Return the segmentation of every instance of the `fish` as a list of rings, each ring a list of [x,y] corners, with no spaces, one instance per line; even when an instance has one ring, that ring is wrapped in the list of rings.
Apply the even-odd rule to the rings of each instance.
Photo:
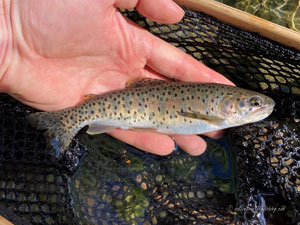
[[[179,134],[183,135],[194,134],[200,134],[213,131],[237,126],[258,121],[267,117],[272,113],[275,103],[273,99],[260,93],[233,86],[215,83],[200,83],[169,81],[145,78],[127,84],[126,88],[99,95],[91,96],[80,105],[57,111],[47,112],[39,112],[28,114],[27,119],[31,125],[39,130],[46,130],[44,134],[49,141],[50,145],[56,150],[57,155],[65,151],[74,137],[83,127],[88,126],[87,133],[91,135],[104,133],[116,128],[158,132],[166,134]]]

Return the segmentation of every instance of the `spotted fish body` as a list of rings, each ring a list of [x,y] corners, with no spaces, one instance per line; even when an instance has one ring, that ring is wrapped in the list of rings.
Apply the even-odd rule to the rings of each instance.
[[[172,82],[157,80],[143,80],[135,83],[125,89],[93,97],[78,106],[54,112],[41,112],[30,114],[28,118],[32,125],[40,129],[47,129],[45,135],[49,138],[52,145],[58,152],[65,150],[79,130],[85,126],[89,126],[87,133],[92,134],[96,134],[106,132],[115,128],[143,130],[153,131],[168,134],[198,134],[240,125],[257,121],[265,118],[271,113],[275,104],[272,99],[262,94],[232,86],[219,84],[201,83],[192,83]]]

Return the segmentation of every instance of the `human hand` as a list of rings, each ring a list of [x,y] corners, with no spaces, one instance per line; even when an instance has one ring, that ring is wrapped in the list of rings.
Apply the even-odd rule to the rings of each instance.
[[[82,102],[84,97],[89,94],[100,94],[114,90],[124,88],[127,81],[135,77],[171,78],[183,81],[206,82],[214,82],[232,84],[226,78],[208,68],[180,50],[154,36],[124,17],[116,8],[131,8],[136,7],[141,14],[155,21],[163,23],[175,23],[183,17],[184,12],[171,0],[91,0],[87,1],[71,0],[60,1],[46,0],[40,1],[2,0],[5,11],[10,12],[8,16],[4,13],[7,25],[6,29],[8,36],[7,47],[2,62],[0,57],[0,73],[0,90],[8,93],[20,101],[35,108],[48,111],[61,109],[73,106]],[[121,130],[117,129],[108,133],[123,141],[149,152],[162,155],[169,154],[174,148],[174,142],[170,137],[164,134]],[[206,145],[203,139],[196,135],[174,135],[177,144],[190,154],[195,155],[201,154],[205,150]],[[218,137],[221,132],[213,132],[206,135],[212,137]]]

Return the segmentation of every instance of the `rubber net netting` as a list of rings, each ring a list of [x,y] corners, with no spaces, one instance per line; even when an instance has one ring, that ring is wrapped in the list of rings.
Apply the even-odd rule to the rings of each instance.
[[[105,135],[89,136],[83,131],[79,133],[68,150],[61,159],[56,159],[47,149],[42,133],[31,128],[24,118],[32,109],[19,103],[5,94],[0,94],[0,206],[0,214],[5,217],[7,209],[21,220],[34,224],[229,224],[300,224],[299,210],[300,178],[300,117],[300,53],[254,34],[227,25],[201,13],[187,10],[183,22],[168,26],[155,23],[141,16],[135,11],[123,11],[126,16],[159,37],[176,46],[227,77],[238,86],[262,92],[274,98],[277,105],[274,113],[267,119],[261,122],[232,129],[226,137],[218,141],[208,140],[208,149],[203,156],[195,157],[189,156],[179,149],[167,157],[160,157],[145,153]]]

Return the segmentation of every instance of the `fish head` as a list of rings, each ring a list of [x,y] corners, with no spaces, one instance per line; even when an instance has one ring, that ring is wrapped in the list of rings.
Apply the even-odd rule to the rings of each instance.
[[[222,115],[229,121],[234,124],[239,125],[255,122],[263,119],[269,116],[272,112],[274,108],[275,104],[274,100],[271,98],[262,94],[256,92],[245,90],[245,92],[242,92],[237,95],[230,95],[224,98],[221,104],[220,109]]]

